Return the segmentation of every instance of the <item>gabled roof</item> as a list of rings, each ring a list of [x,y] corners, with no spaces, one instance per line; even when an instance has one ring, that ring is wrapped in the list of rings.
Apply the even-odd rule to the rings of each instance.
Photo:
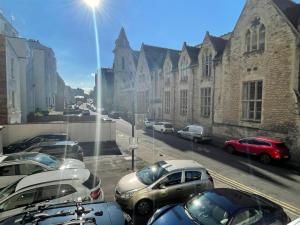
[[[198,62],[198,57],[200,50],[200,48],[191,46],[188,46],[185,42],[184,45],[191,60],[191,65],[199,63]]]
[[[171,62],[173,66],[173,70],[174,69],[178,68],[178,63],[180,56],[180,54],[181,52],[177,50],[168,50],[168,53],[167,53],[170,57]]]
[[[140,52],[135,50],[132,50],[133,59],[135,64],[136,67],[138,63],[138,60]]]
[[[273,1],[278,7],[285,15],[290,22],[291,22],[293,26],[297,29],[298,21],[300,17],[300,4],[298,4],[292,1],[288,0],[273,0]]]
[[[158,69],[163,67],[163,64],[168,50],[173,50],[171,49],[163,48],[159,47],[142,44],[142,48],[145,54],[146,59],[150,70],[153,70]]]
[[[220,37],[216,37],[211,35],[209,35],[209,37],[217,53],[215,57],[216,58],[220,57],[222,55],[226,45],[228,41],[229,40],[226,40]]]

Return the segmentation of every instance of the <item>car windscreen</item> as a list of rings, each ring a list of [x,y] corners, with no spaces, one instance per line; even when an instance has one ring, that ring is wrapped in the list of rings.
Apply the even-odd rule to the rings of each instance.
[[[52,156],[46,155],[47,154],[38,153],[40,154],[33,155],[29,155],[24,157],[24,159],[32,160],[43,164],[52,168],[57,169],[61,166],[62,162],[62,161]]]
[[[143,183],[147,185],[153,184],[156,181],[161,177],[169,172],[164,168],[162,167],[162,163],[158,162],[151,166],[147,166],[137,172],[136,174],[139,180]]]
[[[198,223],[202,225],[217,225],[221,224],[225,225],[229,223],[230,219],[230,215],[228,212],[213,201],[213,198],[210,197],[209,194],[202,194],[204,195],[199,195],[193,198],[186,203],[185,208],[187,213]],[[215,222],[220,220],[220,223]]]
[[[17,180],[17,181],[7,186],[3,189],[0,192],[0,200],[14,193],[15,191],[15,189],[17,185],[19,182],[19,180]]]

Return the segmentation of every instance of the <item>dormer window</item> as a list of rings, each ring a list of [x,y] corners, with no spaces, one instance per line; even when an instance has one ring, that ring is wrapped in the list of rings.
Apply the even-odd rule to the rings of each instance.
[[[212,54],[208,51],[206,51],[202,57],[203,76],[205,77],[209,77],[211,76],[212,66]]]

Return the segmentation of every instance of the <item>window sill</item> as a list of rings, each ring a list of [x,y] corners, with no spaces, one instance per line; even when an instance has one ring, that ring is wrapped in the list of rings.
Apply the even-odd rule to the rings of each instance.
[[[264,49],[260,49],[258,50],[254,50],[249,52],[245,52],[244,55],[245,56],[249,56],[257,54],[263,54],[265,50]]]
[[[251,120],[241,119],[241,122],[251,123],[256,124],[260,124],[261,122],[261,120]]]

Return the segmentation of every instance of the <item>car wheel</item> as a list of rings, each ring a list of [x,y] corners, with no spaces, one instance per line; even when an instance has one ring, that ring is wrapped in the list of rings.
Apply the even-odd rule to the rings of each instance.
[[[236,150],[235,149],[233,146],[229,145],[226,147],[226,151],[231,154],[234,154]]]
[[[136,207],[136,211],[139,215],[144,216],[149,215],[153,210],[152,206],[152,202],[149,200],[142,200],[137,203],[135,209]]]
[[[260,163],[261,162],[264,164],[270,164],[270,163],[272,159],[270,156],[271,155],[265,154],[263,154],[259,156]]]

